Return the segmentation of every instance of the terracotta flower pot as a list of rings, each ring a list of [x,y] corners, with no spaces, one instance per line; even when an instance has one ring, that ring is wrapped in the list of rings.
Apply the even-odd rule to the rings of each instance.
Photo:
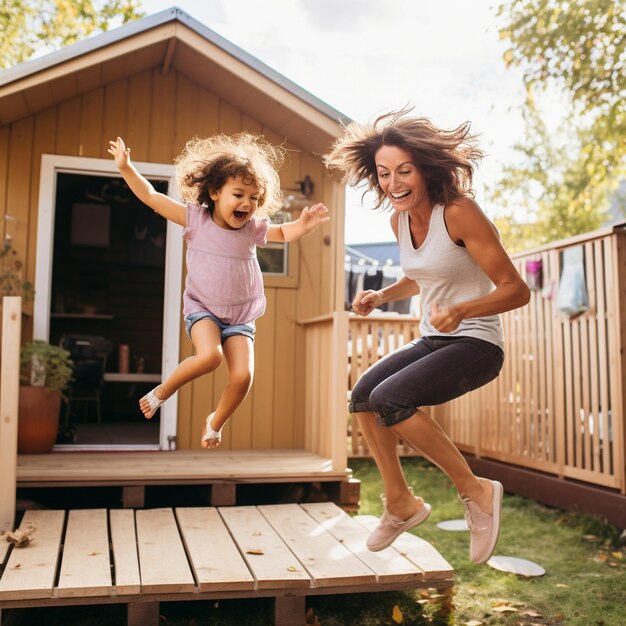
[[[43,387],[20,386],[19,391],[18,436],[18,454],[40,454],[50,452],[56,440],[58,430],[61,396],[61,391],[50,391]]]

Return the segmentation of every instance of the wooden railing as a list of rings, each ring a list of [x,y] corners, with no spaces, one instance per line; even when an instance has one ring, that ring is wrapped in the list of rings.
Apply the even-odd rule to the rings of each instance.
[[[347,353],[348,313],[342,311],[299,322],[304,330],[305,369],[304,384],[304,449],[332,459],[333,470],[343,470],[347,468],[347,453],[345,439],[347,428],[346,393],[348,382],[348,375],[345,365],[348,359]]]
[[[22,302],[20,297],[2,297],[1,325],[2,345],[0,360],[0,535],[6,531],[12,531],[14,527],[16,508],[16,477],[18,425],[19,364]]]
[[[506,355],[503,371],[494,382],[447,404],[432,408],[430,413],[448,433],[460,449],[478,456],[535,469],[555,475],[626,491],[625,447],[626,307],[626,232],[621,228],[612,228],[558,242],[514,256],[513,260],[522,276],[526,278],[526,261],[542,260],[544,290],[533,291],[529,306],[502,315]],[[557,302],[563,250],[581,245],[584,255],[584,272],[589,303],[588,311],[571,318],[559,311]],[[365,355],[356,363],[350,361],[350,384],[356,380],[365,367],[385,353],[386,342],[379,342],[379,354],[370,349],[371,337],[408,335],[407,320],[367,319],[350,320],[351,337],[361,337],[361,345],[368,346]],[[348,443],[351,455],[358,456],[368,453],[357,430],[348,430]]]
[[[383,314],[364,318],[351,315],[349,319],[348,360],[348,396],[352,388],[363,372],[385,355],[419,336],[419,318],[404,315]],[[348,444],[350,456],[369,456],[369,450],[366,442],[361,433],[356,421],[349,415],[348,420]],[[415,454],[412,448],[399,441],[399,453],[406,456]]]
[[[624,308],[626,291],[626,232],[620,228],[599,231],[560,242],[515,256],[513,261],[526,279],[526,261],[542,260],[544,292],[534,291],[528,306],[502,315],[507,353],[503,370],[495,382],[437,409],[436,417],[460,448],[475,454],[573,479],[625,490],[624,433],[626,312]],[[584,255],[584,272],[589,303],[588,311],[571,318],[559,311],[557,301],[563,250],[581,245]]]

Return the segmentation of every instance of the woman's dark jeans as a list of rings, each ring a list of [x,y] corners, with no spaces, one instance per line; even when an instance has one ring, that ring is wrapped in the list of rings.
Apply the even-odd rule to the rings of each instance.
[[[500,347],[492,343],[472,337],[443,337],[432,336],[420,338],[389,354],[369,368],[359,380],[352,391],[349,409],[351,413],[373,412],[381,426],[392,426],[414,415],[420,406],[430,406],[444,403],[482,386],[496,378],[503,365],[504,353]]]

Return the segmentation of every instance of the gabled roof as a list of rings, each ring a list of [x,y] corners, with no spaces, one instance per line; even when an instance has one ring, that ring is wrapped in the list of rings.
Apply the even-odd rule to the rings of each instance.
[[[161,67],[164,73],[173,68],[263,124],[288,137],[299,146],[315,152],[327,150],[330,143],[342,134],[341,122],[350,121],[347,117],[216,33],[179,9],[174,7],[64,48],[0,72],[0,125],[5,125],[93,89],[153,67]]]

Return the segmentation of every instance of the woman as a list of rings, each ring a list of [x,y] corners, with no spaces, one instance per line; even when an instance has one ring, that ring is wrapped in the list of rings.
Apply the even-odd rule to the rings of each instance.
[[[503,363],[503,336],[498,314],[525,305],[531,295],[500,243],[497,230],[473,199],[472,179],[475,166],[482,156],[467,123],[451,131],[438,128],[425,118],[412,117],[407,109],[382,115],[371,124],[351,123],[325,159],[327,166],[344,172],[344,180],[353,186],[363,182],[377,196],[377,206],[390,205],[393,211],[389,222],[399,243],[403,278],[379,291],[359,291],[353,302],[354,313],[365,316],[384,303],[420,294],[423,314],[420,326],[421,338],[388,355],[366,371],[353,389],[349,411],[356,415],[383,479],[385,511],[377,528],[368,539],[369,550],[384,550],[402,533],[426,521],[431,507],[413,493],[406,480],[396,451],[399,437],[441,468],[454,483],[465,506],[470,533],[470,559],[484,564],[492,554],[499,536],[502,484],[475,476],[461,454],[437,423],[419,407],[441,404],[488,383],[498,375]]]

